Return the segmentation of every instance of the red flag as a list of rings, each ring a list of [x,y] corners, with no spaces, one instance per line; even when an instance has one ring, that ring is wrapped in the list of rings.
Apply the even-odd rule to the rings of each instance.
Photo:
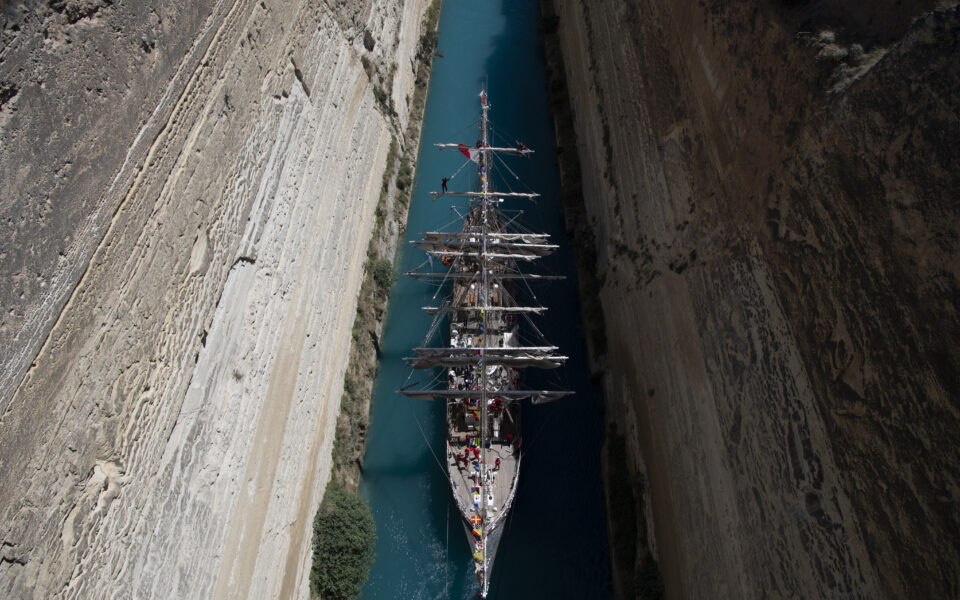
[[[474,162],[478,162],[479,160],[480,152],[476,148],[465,145],[467,144],[459,143],[458,148],[462,154]]]

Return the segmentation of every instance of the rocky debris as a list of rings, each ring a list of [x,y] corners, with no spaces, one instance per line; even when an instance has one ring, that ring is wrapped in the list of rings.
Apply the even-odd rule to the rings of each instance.
[[[307,595],[311,521],[330,471],[330,456],[357,298],[392,132],[401,126],[381,115],[355,43],[357,31],[371,29],[383,56],[414,58],[425,1],[338,2],[336,11],[320,0],[285,3],[238,1],[214,4],[55,2],[37,13],[11,4],[4,13],[0,80],[7,99],[0,111],[0,172],[6,193],[0,196],[0,214],[10,233],[0,243],[1,288],[0,469],[0,594],[4,597],[303,597]],[[400,116],[414,79],[398,71],[390,83]]]
[[[19,88],[15,85],[9,82],[2,82],[0,85],[0,110],[5,105],[19,93]]]
[[[103,8],[111,6],[114,0],[48,0],[48,6],[55,12],[62,14],[66,17],[66,23],[73,24],[83,19],[91,17]]]
[[[960,559],[960,457],[957,446],[960,357],[958,210],[960,116],[960,17],[956,4],[936,9],[935,2],[778,3],[570,1],[550,1],[566,66],[565,78],[578,138],[586,215],[595,239],[608,360],[603,377],[612,421],[627,440],[627,462],[649,482],[648,507],[638,506],[638,525],[648,510],[654,523],[649,538],[637,535],[637,561],[652,551],[660,561],[668,597],[954,597],[960,587],[954,566]],[[617,584],[621,594],[636,581],[620,570]]]

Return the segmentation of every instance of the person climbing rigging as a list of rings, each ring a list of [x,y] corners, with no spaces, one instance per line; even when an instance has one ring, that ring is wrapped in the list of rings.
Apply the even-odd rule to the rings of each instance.
[[[445,193],[448,191],[447,188],[447,183],[451,179],[447,177],[443,177],[441,183],[442,188],[442,192]]]

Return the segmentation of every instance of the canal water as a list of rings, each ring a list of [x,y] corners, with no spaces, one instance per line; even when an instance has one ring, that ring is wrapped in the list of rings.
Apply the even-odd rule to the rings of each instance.
[[[521,220],[529,230],[547,232],[563,247],[557,254],[536,264],[537,272],[558,272],[569,276],[564,282],[540,283],[534,290],[540,302],[551,308],[537,323],[542,333],[572,359],[560,371],[528,372],[527,385],[573,388],[577,395],[545,405],[523,407],[524,458],[517,495],[495,562],[489,598],[496,600],[553,598],[610,599],[610,574],[600,476],[602,425],[600,397],[588,378],[576,299],[575,254],[562,226],[554,135],[548,105],[542,40],[538,31],[539,7],[535,0],[444,0],[441,16],[439,44],[431,81],[406,236],[396,260],[400,274],[423,263],[425,254],[407,244],[423,231],[443,229],[451,221],[451,201],[433,201],[429,192],[439,188],[441,178],[457,173],[449,185],[451,191],[473,189],[475,173],[459,153],[434,149],[433,142],[475,142],[478,136],[479,91],[484,84],[488,88],[495,141],[510,145],[520,140],[535,151],[531,158],[505,159],[512,172],[499,167],[498,190],[528,191],[528,187],[544,195],[535,203],[524,200],[506,208],[525,210]],[[375,387],[360,493],[369,500],[377,525],[376,561],[362,596],[364,600],[474,599],[477,590],[469,547],[442,468],[444,440],[442,403],[411,400],[394,392],[402,386],[431,380],[430,372],[412,372],[402,363],[412,347],[423,345],[432,321],[420,308],[441,301],[432,285],[401,276],[392,288],[382,340],[382,358]],[[429,345],[445,343],[444,323]]]

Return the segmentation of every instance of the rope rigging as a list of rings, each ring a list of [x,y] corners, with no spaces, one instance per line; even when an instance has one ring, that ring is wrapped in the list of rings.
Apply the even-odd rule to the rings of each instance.
[[[514,178],[517,181],[529,192],[533,192],[535,191],[524,183],[520,178],[506,163],[503,159],[496,155],[493,157],[501,163],[501,164]],[[530,199],[534,202],[537,201],[534,199]]]
[[[408,274],[435,287],[419,299],[432,298],[433,304],[423,307],[433,318],[420,346],[404,359],[412,367],[406,379],[410,382],[414,368],[431,371],[426,388],[418,381],[401,389],[419,432],[438,467],[452,486],[453,498],[464,521],[482,597],[487,597],[499,537],[512,521],[510,510],[516,492],[524,443],[520,404],[549,402],[572,392],[564,389],[525,386],[519,382],[526,368],[555,369],[565,361],[531,318],[545,310],[529,281],[561,278],[521,271],[521,265],[553,254],[558,246],[549,242],[549,234],[533,232],[518,221],[525,211],[505,208],[520,198],[532,198],[537,195],[499,154],[527,157],[533,152],[522,144],[498,146],[493,141],[501,135],[488,121],[489,106],[485,90],[480,93],[481,136],[476,145],[444,143],[438,147],[468,155],[450,176],[441,178],[442,191],[433,193],[434,200],[446,194],[468,197],[467,207],[450,203],[451,220],[442,230],[428,231],[412,245],[427,252],[427,258]],[[446,448],[435,448],[410,400],[414,398],[434,399],[443,407],[446,432]],[[474,163],[468,191],[447,192],[447,184],[460,176],[469,163]],[[450,507],[448,502],[445,529],[445,554],[449,554]],[[530,443],[536,443],[556,411],[535,432]],[[552,370],[550,375],[532,376],[536,386],[557,376]],[[450,574],[444,565],[444,594],[450,590]],[[442,322],[449,328],[449,337],[439,329]],[[446,342],[428,346],[439,337]],[[433,265],[438,257],[442,267]]]
[[[466,165],[470,163],[472,161],[470,159],[466,159],[460,167],[448,178],[446,178],[448,182],[453,180],[463,169]]]
[[[446,476],[446,470],[443,463],[440,460],[432,445],[429,441],[417,416],[410,403],[411,400],[408,396],[406,399],[408,408],[426,445],[434,459],[441,472]]]

